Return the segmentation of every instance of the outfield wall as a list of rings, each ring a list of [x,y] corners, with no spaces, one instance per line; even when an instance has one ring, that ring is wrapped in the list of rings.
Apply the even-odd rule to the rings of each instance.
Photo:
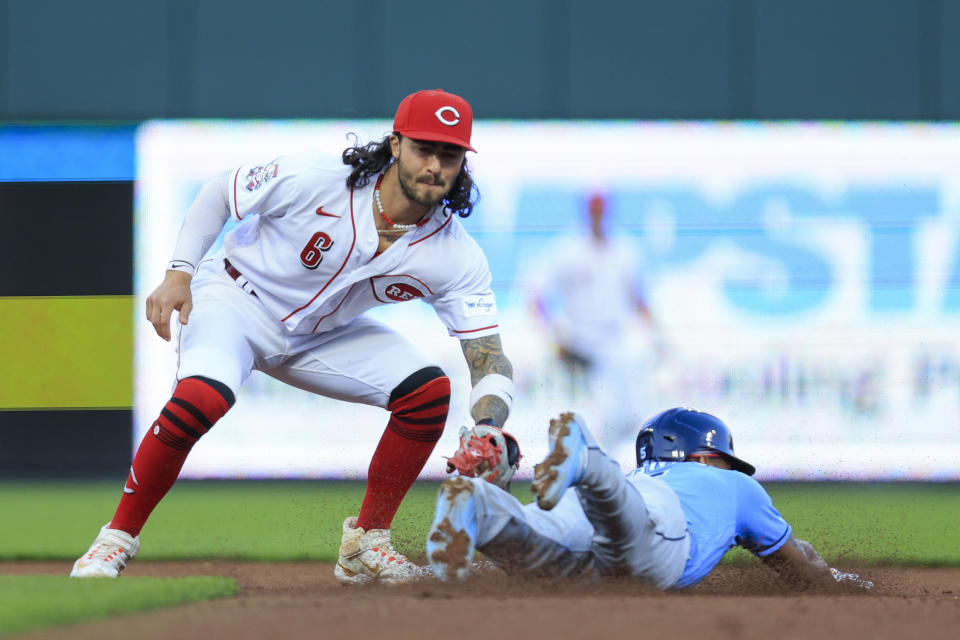
[[[141,120],[160,117],[295,118],[389,118],[402,97],[418,89],[440,87],[467,96],[479,116],[489,118],[876,119],[958,119],[960,111],[960,3],[950,0],[503,0],[438,4],[429,0],[271,0],[182,0],[67,2],[60,0],[0,0],[0,121]]]

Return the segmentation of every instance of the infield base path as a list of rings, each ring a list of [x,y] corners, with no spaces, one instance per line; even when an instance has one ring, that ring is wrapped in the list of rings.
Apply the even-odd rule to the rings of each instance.
[[[332,565],[315,563],[274,564],[229,562],[133,562],[124,576],[175,576],[214,575],[234,577],[242,587],[239,597],[135,614],[10,637],[40,639],[107,640],[113,638],[200,640],[241,640],[267,638],[386,638],[391,640],[430,638],[456,640],[502,638],[641,638],[782,639],[846,640],[896,638],[955,639],[960,621],[960,569],[864,568],[858,572],[877,583],[873,592],[850,594],[793,593],[782,588],[769,569],[723,564],[696,589],[680,593],[665,593],[633,583],[594,584],[511,580],[498,571],[490,571],[453,586],[433,582],[399,586],[344,587],[334,580]],[[0,563],[0,573],[67,573],[70,563]]]

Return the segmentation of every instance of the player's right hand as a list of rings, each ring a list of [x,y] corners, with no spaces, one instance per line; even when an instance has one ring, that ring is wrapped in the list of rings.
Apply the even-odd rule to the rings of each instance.
[[[181,271],[173,270],[168,270],[163,281],[148,297],[146,301],[146,317],[152,324],[157,334],[166,341],[170,341],[171,337],[170,322],[173,311],[179,311],[179,320],[181,324],[187,324],[189,315],[192,309],[192,296],[190,288],[191,275]]]

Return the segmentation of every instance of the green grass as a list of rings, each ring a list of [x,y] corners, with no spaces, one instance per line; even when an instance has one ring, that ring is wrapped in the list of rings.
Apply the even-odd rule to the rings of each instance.
[[[836,562],[860,562],[894,565],[960,566],[960,484],[873,483],[817,483],[813,484],[771,484],[767,487],[777,507],[793,526],[795,536],[811,541],[826,559]]]
[[[344,517],[358,514],[364,491],[363,483],[293,482],[179,482],[157,508],[141,535],[142,548],[138,560],[209,558],[279,561],[309,560],[335,561]],[[11,526],[0,527],[0,559],[62,560],[72,562],[89,546],[101,526],[111,518],[120,496],[120,483],[26,483],[0,482],[0,512]],[[429,484],[415,487],[405,500],[395,522],[397,545],[413,552],[419,549],[429,527],[437,486]]]
[[[343,519],[359,512],[366,484],[357,482],[180,482],[176,485],[156,509],[141,535],[142,548],[137,560],[168,560],[188,558],[287,561],[305,560],[334,562],[337,557]],[[18,526],[0,528],[0,560],[53,560],[73,562],[88,547],[102,525],[111,519],[121,493],[119,483],[0,482],[0,513]],[[423,554],[423,547],[432,517],[438,484],[418,482],[404,500],[394,522],[394,542],[398,549],[413,557]],[[532,499],[527,485],[515,492],[525,501]]]
[[[158,507],[142,534],[141,560],[197,558],[278,561],[335,561],[343,518],[358,513],[364,490],[363,483],[329,482],[180,482]],[[829,561],[924,565],[960,566],[960,484],[920,484],[812,483],[767,485],[777,507],[793,526],[796,536],[811,541]],[[0,560],[20,559],[72,561],[88,548],[100,526],[110,519],[120,495],[120,483],[24,483],[0,482],[0,510],[9,526],[0,527]],[[419,482],[406,498],[394,523],[394,541],[400,551],[420,558],[432,515],[437,484]],[[519,483],[513,491],[523,502],[530,502],[529,485]]]
[[[20,576],[0,575],[0,635],[31,630],[56,625],[108,617],[117,614],[167,607],[183,603],[233,596],[239,591],[236,580],[220,577],[158,578],[125,578],[121,581],[100,579],[79,580],[56,576]]]

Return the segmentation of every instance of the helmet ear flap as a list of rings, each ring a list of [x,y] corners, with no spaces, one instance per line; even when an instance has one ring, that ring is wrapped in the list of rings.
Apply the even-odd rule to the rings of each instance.
[[[653,439],[654,435],[653,430],[649,428],[642,429],[638,434],[636,442],[636,456],[637,466],[640,467],[646,460],[653,459]]]

